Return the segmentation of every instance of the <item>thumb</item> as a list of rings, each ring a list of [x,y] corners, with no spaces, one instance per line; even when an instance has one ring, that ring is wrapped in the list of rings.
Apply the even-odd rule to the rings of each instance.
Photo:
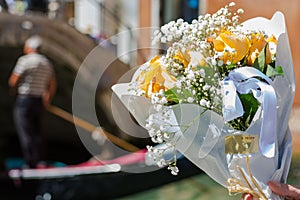
[[[268,184],[270,188],[275,194],[286,197],[292,198],[296,198],[300,199],[300,189],[291,185],[287,184],[283,184],[270,181]]]

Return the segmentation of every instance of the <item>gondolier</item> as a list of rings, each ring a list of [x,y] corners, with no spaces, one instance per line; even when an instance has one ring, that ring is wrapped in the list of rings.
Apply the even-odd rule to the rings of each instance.
[[[43,55],[39,53],[42,42],[41,36],[34,36],[25,41],[24,50],[25,55],[19,58],[9,80],[9,86],[16,89],[17,95],[14,111],[14,119],[25,161],[27,166],[31,168],[35,168],[43,161],[45,161],[45,147],[41,132],[41,121],[44,108],[48,106],[56,90],[56,83],[54,70],[52,65],[48,59]]]

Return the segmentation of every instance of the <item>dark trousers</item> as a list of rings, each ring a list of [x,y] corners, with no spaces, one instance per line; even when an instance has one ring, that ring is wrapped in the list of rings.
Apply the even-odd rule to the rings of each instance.
[[[42,98],[37,97],[18,96],[16,100],[14,111],[14,118],[15,124],[19,138],[21,147],[26,164],[31,168],[35,168],[40,161],[45,161],[45,148],[42,134],[41,129],[42,115],[44,111],[44,107],[42,103]]]

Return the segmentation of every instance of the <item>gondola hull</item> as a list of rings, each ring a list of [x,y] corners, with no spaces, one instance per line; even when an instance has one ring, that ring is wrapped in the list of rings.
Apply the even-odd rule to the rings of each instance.
[[[202,173],[202,171],[185,158],[181,158],[178,163],[180,171],[179,175],[175,176],[171,175],[169,171],[164,168],[160,169],[153,166],[147,166],[141,163],[131,164],[132,165],[121,166],[120,171],[108,171],[96,173],[87,173],[77,174],[73,176],[68,175],[55,178],[51,177],[38,179],[39,178],[25,178],[21,176],[13,178],[3,175],[0,182],[0,199],[8,199],[12,200],[17,199],[36,199],[39,195],[41,198],[44,194],[52,199],[67,200],[78,200],[87,199],[91,200],[96,199],[111,199],[118,198],[140,192],[189,177]],[[125,171],[134,171],[137,173],[130,173]]]

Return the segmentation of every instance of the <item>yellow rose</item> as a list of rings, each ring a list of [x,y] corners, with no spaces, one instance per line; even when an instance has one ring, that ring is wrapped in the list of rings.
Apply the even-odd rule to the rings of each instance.
[[[189,52],[190,58],[190,62],[191,66],[206,66],[205,58],[204,57],[200,52],[195,51],[191,51]]]
[[[172,58],[178,60],[183,64],[184,68],[186,68],[190,63],[193,66],[205,66],[206,64],[205,60],[201,54],[200,52],[190,51],[185,51],[185,53],[179,52]]]
[[[268,47],[266,51],[266,64],[267,64],[271,63],[272,59],[272,54],[273,56],[276,52],[277,51],[273,52],[271,50],[271,45],[269,44],[274,43],[276,46],[277,44],[277,40],[275,36],[273,35],[271,35],[271,36],[267,38]]]
[[[213,44],[216,51],[220,52],[224,52],[223,58],[224,63],[228,61],[229,61],[234,64],[238,62],[244,58],[247,54],[251,45],[249,40],[246,36],[241,34],[237,35],[232,33],[228,31],[227,31],[220,33],[220,35],[215,39],[213,39]],[[232,52],[225,51],[226,46],[227,47],[236,50]]]
[[[174,87],[175,82],[176,78],[168,73],[167,70],[162,67],[158,56],[156,56],[150,61],[149,66],[149,71],[145,71],[140,74],[137,78],[139,83],[140,83],[139,88],[144,91],[145,91],[147,97],[151,97],[151,94],[159,92],[161,89],[164,90]]]
[[[277,43],[277,39],[273,35],[266,39],[265,38],[263,34],[259,33],[257,34],[252,34],[250,38],[251,44],[252,44],[249,53],[249,55],[247,60],[247,64],[251,66],[253,65],[259,54],[268,43],[273,42],[276,44]],[[268,48],[266,50],[266,59],[265,64],[269,64],[271,62],[272,54],[268,44]]]
[[[179,51],[180,52],[177,52],[175,56],[174,55],[173,59],[177,59],[178,60],[183,64],[185,68],[187,67],[190,61],[190,56],[187,52],[183,53]]]
[[[252,34],[250,37],[251,45],[250,52],[249,50],[249,55],[247,60],[247,64],[251,66],[253,65],[255,61],[259,54],[265,46],[268,43],[265,40],[264,36],[261,34]]]

